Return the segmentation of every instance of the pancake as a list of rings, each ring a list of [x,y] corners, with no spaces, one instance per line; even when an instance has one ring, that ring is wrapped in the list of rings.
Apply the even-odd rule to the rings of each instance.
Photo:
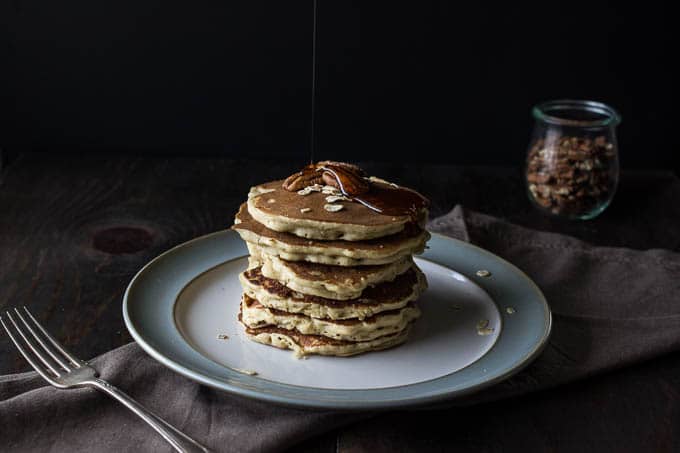
[[[348,200],[333,203],[343,206],[339,212],[328,212],[323,206],[329,203],[326,199],[332,191],[340,195],[340,191],[327,185],[323,191],[303,191],[305,195],[283,189],[283,180],[270,182],[251,188],[247,204],[248,211],[253,218],[271,230],[295,235],[304,238],[322,240],[342,240],[353,241],[366,240],[391,235],[402,231],[411,220],[411,216],[407,215],[394,216],[381,214],[359,203]],[[427,209],[422,209],[415,217],[419,219],[420,226],[424,226],[427,215]],[[371,184],[385,188],[391,187],[388,183],[375,182]]]
[[[246,295],[257,300],[260,304],[268,308],[318,318],[337,320],[356,318],[362,320],[386,311],[401,309],[417,299],[428,286],[424,276],[414,263],[408,271],[395,278],[392,282],[385,282],[366,289],[359,298],[348,300],[337,300],[305,294],[292,290],[277,280],[268,278],[262,275],[260,268],[249,269],[239,275],[240,281]]]
[[[297,357],[313,354],[332,356],[350,356],[372,351],[383,350],[400,344],[406,341],[411,328],[410,325],[399,332],[382,336],[372,340],[356,342],[334,339],[317,335],[306,335],[294,330],[288,330],[277,327],[268,326],[253,329],[245,326],[245,333],[252,340],[260,343],[277,347],[281,349],[292,349]],[[241,313],[238,318],[241,320]]]
[[[302,261],[285,261],[275,256],[262,254],[250,256],[251,267],[261,266],[262,274],[266,277],[280,281],[290,289],[306,294],[340,300],[353,299],[359,297],[366,288],[387,281],[392,281],[397,276],[409,270],[413,263],[411,257],[404,257],[392,263],[380,265],[352,267],[327,265]]]
[[[422,252],[430,236],[428,232],[411,223],[407,223],[402,231],[392,235],[364,241],[344,241],[340,240],[324,241],[311,240],[302,238],[289,233],[278,232],[270,229],[258,222],[248,213],[247,204],[243,203],[237,215],[233,227],[246,242],[251,254],[265,253],[291,261],[306,261],[324,264],[346,266],[369,265],[383,264],[397,261],[403,257]]]
[[[353,341],[370,341],[382,336],[399,332],[420,316],[420,310],[412,303],[401,309],[386,311],[362,320],[356,319],[336,320],[320,319],[265,307],[256,300],[244,293],[241,308],[241,322],[246,326],[254,329],[262,327],[272,326],[295,331],[305,335],[317,335],[340,340]]]

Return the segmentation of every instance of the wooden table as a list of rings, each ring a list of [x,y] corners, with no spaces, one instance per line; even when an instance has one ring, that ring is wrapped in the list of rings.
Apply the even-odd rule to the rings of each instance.
[[[4,169],[0,181],[0,308],[27,304],[56,336],[81,357],[91,357],[131,341],[122,319],[121,302],[127,283],[145,262],[178,243],[229,226],[239,204],[245,199],[249,187],[263,181],[284,177],[305,163],[219,159],[51,156],[43,154],[24,154]],[[526,397],[462,409],[422,412],[393,412],[307,441],[298,451],[443,451],[454,442],[470,451],[533,450],[570,451],[577,449],[613,451],[680,451],[680,354],[675,354],[620,371]],[[528,205],[519,169],[415,164],[371,164],[363,165],[369,172],[419,189],[432,199],[432,217],[445,213],[458,204],[530,227],[569,234],[600,245],[680,250],[680,181],[672,172],[652,171],[624,173],[615,201],[603,215],[591,222],[567,222],[545,217]],[[0,334],[0,374],[29,370],[27,364]]]

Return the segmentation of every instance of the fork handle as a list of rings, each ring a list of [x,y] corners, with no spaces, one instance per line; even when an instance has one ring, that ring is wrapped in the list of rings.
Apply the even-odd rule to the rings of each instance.
[[[174,447],[178,452],[202,452],[206,453],[210,451],[206,448],[177,429],[143,406],[116,387],[99,378],[95,378],[88,381],[88,384],[108,394],[121,403],[141,418],[154,429]]]

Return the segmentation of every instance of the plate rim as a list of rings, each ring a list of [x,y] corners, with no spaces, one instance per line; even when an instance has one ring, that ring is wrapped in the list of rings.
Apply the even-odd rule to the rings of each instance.
[[[147,341],[137,328],[130,314],[130,293],[151,267],[177,251],[199,242],[209,240],[214,236],[237,233],[229,229],[217,231],[196,237],[174,246],[158,255],[145,264],[131,279],[124,293],[122,306],[123,316],[126,327],[137,344],[149,355],[167,368],[201,384],[233,394],[282,405],[303,408],[346,410],[379,410],[422,406],[447,401],[476,392],[496,384],[521,371],[533,361],[546,347],[552,331],[553,319],[551,310],[543,293],[534,281],[512,263],[476,245],[436,232],[429,232],[434,236],[472,250],[500,263],[505,267],[511,270],[530,286],[537,297],[543,312],[543,333],[530,350],[518,359],[516,365],[489,379],[483,379],[463,388],[440,392],[433,394],[381,400],[373,400],[365,398],[358,400],[331,400],[297,399],[290,396],[266,393],[217,380],[170,358]],[[344,389],[336,391],[343,393],[387,391],[420,384],[420,382],[404,386],[370,389]],[[488,293],[488,288],[467,274],[431,258],[422,258],[464,275]],[[240,381],[261,380],[255,377],[237,373]],[[269,381],[269,385],[295,387],[302,389],[308,388]],[[227,258],[219,265],[246,255],[247,254]],[[500,336],[485,355],[489,354],[499,343]],[[443,379],[456,374],[460,370],[436,379]],[[502,314],[502,307],[498,306],[496,299],[491,297],[498,309]],[[227,365],[220,365],[224,369],[236,374]],[[172,303],[173,320],[177,298]],[[205,361],[209,359],[196,351]],[[200,275],[191,276],[190,282]],[[187,342],[180,334],[181,340]],[[475,361],[481,361],[484,356]]]

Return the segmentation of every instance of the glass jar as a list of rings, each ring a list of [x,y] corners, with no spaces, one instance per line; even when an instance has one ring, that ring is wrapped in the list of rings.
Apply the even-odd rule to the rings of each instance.
[[[621,119],[620,115],[612,108],[602,103],[582,100],[557,100],[543,103],[534,107],[532,113],[535,120],[531,141],[528,149],[525,173],[527,192],[530,200],[539,208],[548,213],[573,219],[591,219],[601,213],[610,203],[616,190],[619,174],[618,149],[615,130]]]

